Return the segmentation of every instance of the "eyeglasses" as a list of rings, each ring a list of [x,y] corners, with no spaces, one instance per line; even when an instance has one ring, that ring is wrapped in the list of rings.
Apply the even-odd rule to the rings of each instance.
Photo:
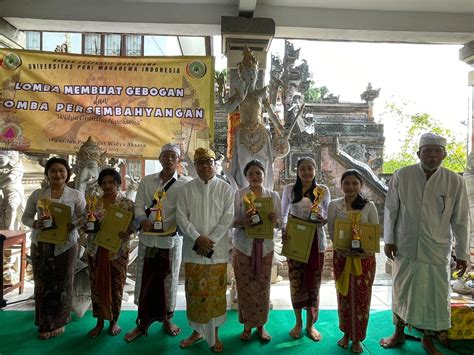
[[[208,159],[206,160],[201,160],[195,161],[195,165],[201,167],[206,165],[207,166],[213,166],[214,164],[214,160],[212,159]]]

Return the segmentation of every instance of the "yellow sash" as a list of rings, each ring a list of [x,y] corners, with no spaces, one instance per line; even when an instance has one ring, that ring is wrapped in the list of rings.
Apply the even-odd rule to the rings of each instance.
[[[336,289],[342,296],[347,296],[349,288],[350,275],[352,274],[358,276],[362,274],[362,267],[360,257],[356,256],[347,256],[344,269],[342,273],[338,278],[336,282]]]

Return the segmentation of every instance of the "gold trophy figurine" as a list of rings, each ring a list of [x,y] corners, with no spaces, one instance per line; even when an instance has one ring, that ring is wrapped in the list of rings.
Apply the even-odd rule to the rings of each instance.
[[[361,213],[352,211],[349,216],[352,222],[351,231],[351,244],[350,251],[358,253],[363,253],[362,244],[361,237],[362,239],[362,230],[359,223],[360,223],[360,214]]]
[[[49,198],[44,198],[38,200],[37,206],[42,210],[40,218],[43,224],[42,230],[52,229],[55,228],[53,217],[52,217],[50,209],[51,201]]]
[[[94,195],[93,195],[87,198],[87,211],[88,209],[86,228],[86,233],[95,233],[99,231],[99,221],[98,221],[96,216],[97,210],[97,206],[99,199]]]
[[[254,203],[256,196],[251,190],[250,192],[244,195],[242,200],[248,204],[249,208],[246,212],[250,215],[251,222],[251,226],[255,226],[261,224],[263,224],[263,220],[261,218],[259,214],[259,210],[257,208]]]
[[[310,221],[316,222],[321,216],[321,204],[324,197],[324,193],[325,193],[324,189],[320,186],[316,186],[313,191],[313,193],[315,197],[311,210],[309,218]]]
[[[161,233],[164,232],[163,220],[162,201],[166,196],[166,192],[161,190],[154,192],[154,199],[156,200],[156,204],[152,210],[157,212],[156,213],[155,218],[153,224],[153,232],[157,233]]]

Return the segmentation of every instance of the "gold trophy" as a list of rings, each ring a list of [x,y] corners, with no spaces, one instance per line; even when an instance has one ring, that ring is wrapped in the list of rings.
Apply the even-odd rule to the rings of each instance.
[[[157,190],[154,194],[154,198],[156,202],[152,211],[156,211],[155,220],[154,218],[153,227],[153,232],[157,233],[161,233],[164,232],[163,220],[162,201],[166,196],[166,192],[162,190]]]
[[[50,209],[51,201],[49,198],[43,198],[38,200],[37,205],[41,210],[40,220],[42,221],[43,225],[42,229],[44,230],[56,228]]]
[[[310,217],[309,215],[309,220],[315,222],[321,217],[321,204],[324,197],[324,193],[325,193],[324,189],[320,186],[316,186],[313,191],[313,193],[315,197],[314,202],[311,208]]]
[[[360,218],[361,216],[359,212],[352,211],[349,213],[349,217],[352,223],[351,228],[351,244],[350,251],[358,253],[363,253],[361,238],[362,238],[362,230],[359,223],[360,223]]]
[[[255,226],[261,224],[263,224],[263,220],[261,218],[259,214],[259,210],[257,208],[254,203],[256,196],[251,190],[250,192],[244,195],[243,197],[243,201],[248,204],[249,208],[246,212],[251,215],[250,216],[251,222],[251,226]]]
[[[99,231],[99,221],[98,221],[96,216],[97,206],[99,200],[96,195],[91,195],[91,196],[87,198],[87,208],[88,212],[87,216],[86,233],[95,233]]]

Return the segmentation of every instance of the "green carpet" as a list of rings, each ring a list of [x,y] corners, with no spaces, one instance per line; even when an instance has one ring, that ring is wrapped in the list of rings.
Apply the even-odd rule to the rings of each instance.
[[[154,323],[150,330],[148,337],[141,337],[132,343],[124,343],[123,334],[133,328],[136,315],[136,311],[124,311],[121,316],[120,324],[124,330],[119,336],[112,337],[105,331],[98,337],[94,339],[87,338],[86,334],[96,324],[89,311],[83,319],[75,319],[67,326],[65,334],[59,337],[45,341],[37,338],[37,329],[33,323],[34,315],[32,311],[0,311],[0,355],[21,354],[125,354],[175,354],[180,353],[184,355],[197,354],[212,354],[204,341],[200,341],[188,349],[183,350],[179,349],[179,341],[191,333],[184,310],[176,312],[175,322],[183,328],[183,333],[174,339],[163,332],[160,323]],[[250,354],[254,353],[291,354],[312,354],[320,352],[327,354],[351,354],[350,350],[343,350],[335,344],[341,335],[337,325],[337,312],[333,310],[321,310],[317,326],[323,336],[323,340],[316,344],[306,336],[298,340],[291,339],[288,333],[294,322],[293,311],[271,311],[267,329],[272,336],[272,341],[267,344],[260,343],[254,330],[251,342],[244,342],[238,339],[243,327],[238,323],[236,311],[229,311],[227,321],[220,329],[220,337],[224,344],[224,354]],[[383,350],[378,344],[379,339],[392,333],[391,311],[372,311],[367,337],[364,343],[364,354],[425,354],[419,342],[409,340],[401,347],[397,349]],[[474,342],[453,342],[453,346],[458,352],[450,351],[440,347],[445,354],[454,354],[459,353],[472,354],[474,350]]]

